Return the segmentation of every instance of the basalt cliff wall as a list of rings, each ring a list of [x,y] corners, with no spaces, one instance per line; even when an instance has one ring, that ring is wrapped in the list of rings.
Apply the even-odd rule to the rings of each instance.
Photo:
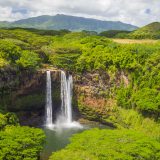
[[[7,69],[3,70],[0,70],[0,109],[4,111],[11,112],[15,112],[18,116],[22,125],[38,126],[43,124],[45,115],[45,105],[46,83],[46,69],[41,69],[36,71],[32,71],[24,70],[20,72],[15,69]],[[84,118],[109,124],[111,123],[109,117],[113,116],[116,109],[115,88],[119,86],[123,82],[127,86],[129,83],[128,76],[121,72],[111,77],[107,72],[104,73],[95,72],[93,73],[87,73],[80,75],[73,73],[74,84],[73,97],[73,105],[74,119]],[[59,111],[61,105],[60,94],[60,75],[61,71],[54,68],[50,68],[51,72],[52,84],[52,90],[53,112],[53,121]]]

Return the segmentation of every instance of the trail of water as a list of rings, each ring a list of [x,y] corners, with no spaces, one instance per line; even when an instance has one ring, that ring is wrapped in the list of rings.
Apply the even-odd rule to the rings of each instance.
[[[61,74],[61,109],[62,113],[61,114],[63,118],[67,123],[71,123],[72,121],[72,110],[71,106],[72,98],[72,94],[73,80],[71,75],[69,75],[68,80],[64,71],[62,71]]]
[[[46,73],[46,108],[45,106],[46,110],[46,114],[45,118],[46,116],[45,120],[46,118],[45,122],[47,127],[52,127],[53,126],[52,115],[52,94],[51,79],[51,73],[52,72],[48,71]]]

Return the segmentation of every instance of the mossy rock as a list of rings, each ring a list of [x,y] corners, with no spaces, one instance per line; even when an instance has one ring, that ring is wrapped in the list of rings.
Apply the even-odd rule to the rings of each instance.
[[[24,97],[19,97],[13,102],[11,107],[8,108],[11,110],[21,111],[25,111],[36,110],[42,108],[45,104],[45,95],[43,94],[31,94],[33,95],[22,96]]]

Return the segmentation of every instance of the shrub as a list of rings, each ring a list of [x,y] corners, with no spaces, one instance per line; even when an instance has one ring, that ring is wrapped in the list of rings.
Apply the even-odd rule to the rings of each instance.
[[[78,159],[79,160],[86,160],[87,158],[90,160],[93,155],[93,159],[104,160],[140,160],[138,159],[145,160],[152,160],[150,159],[159,160],[160,158],[160,153],[159,155],[160,147],[160,143],[151,138],[147,137],[140,133],[135,131],[129,130],[112,130],[102,129],[104,130],[96,129],[92,129],[79,134],[77,134],[71,138],[71,144],[68,145],[64,150],[56,152],[51,156],[50,160],[57,160],[55,159],[67,160],[67,159],[66,155],[73,158],[70,159],[73,160],[78,160],[71,155],[77,155],[81,152],[82,157],[81,155]],[[83,155],[86,155],[86,158],[83,157]]]
[[[13,43],[13,42],[6,40],[0,40],[0,50],[1,54],[0,52],[0,57],[12,62],[13,64],[20,56],[21,48]]]
[[[135,104],[139,110],[145,113],[145,112],[150,113],[156,113],[154,114],[158,113],[156,114],[160,113],[160,93],[155,89],[143,88],[133,95],[133,100]]]
[[[8,65],[9,64],[5,59],[0,57],[0,68],[2,68]]]
[[[5,127],[9,125],[13,125],[17,126],[19,123],[19,121],[17,117],[14,113],[9,113],[5,114],[5,115],[0,113],[0,130],[4,129]]]
[[[42,130],[40,129],[36,129],[27,127],[13,126],[7,126],[4,131],[0,131],[0,159],[11,160],[11,159],[18,160],[38,160],[39,155],[41,150],[42,150],[45,136]]]
[[[34,51],[29,51],[25,50],[27,51],[23,51],[21,54],[20,60],[19,58],[16,62],[20,67],[25,68],[33,69],[39,66],[40,64],[40,59],[37,53],[32,52]]]

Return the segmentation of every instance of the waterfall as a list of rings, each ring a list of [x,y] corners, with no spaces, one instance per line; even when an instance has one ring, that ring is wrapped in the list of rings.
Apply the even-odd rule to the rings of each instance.
[[[52,72],[48,71],[46,73],[46,107],[45,105],[46,111],[46,126],[51,127],[53,125],[52,118],[52,95],[51,80],[51,73]]]
[[[72,94],[73,82],[72,75],[68,75],[70,76],[67,78],[66,73],[63,71],[61,71],[61,117],[64,122],[70,124],[68,123],[72,123]]]
[[[48,71],[46,73],[46,102],[45,111],[46,109],[45,120],[46,126],[50,129],[55,129],[72,128],[82,128],[82,127],[79,123],[72,120],[72,98],[73,80],[72,75],[67,76],[65,72],[63,71],[61,71],[61,91],[60,89],[61,95],[60,93],[61,99],[61,109],[60,114],[57,114],[57,119],[55,123],[56,124],[53,124],[52,115],[52,96],[51,79],[51,73],[52,72]]]
[[[65,72],[63,71],[61,71],[61,91],[60,89],[61,93],[61,111],[59,116],[58,114],[57,120],[55,126],[55,127],[59,129],[68,128],[84,128],[78,123],[79,122],[73,121],[72,116],[72,94],[73,84],[73,80],[72,75],[67,76]]]

